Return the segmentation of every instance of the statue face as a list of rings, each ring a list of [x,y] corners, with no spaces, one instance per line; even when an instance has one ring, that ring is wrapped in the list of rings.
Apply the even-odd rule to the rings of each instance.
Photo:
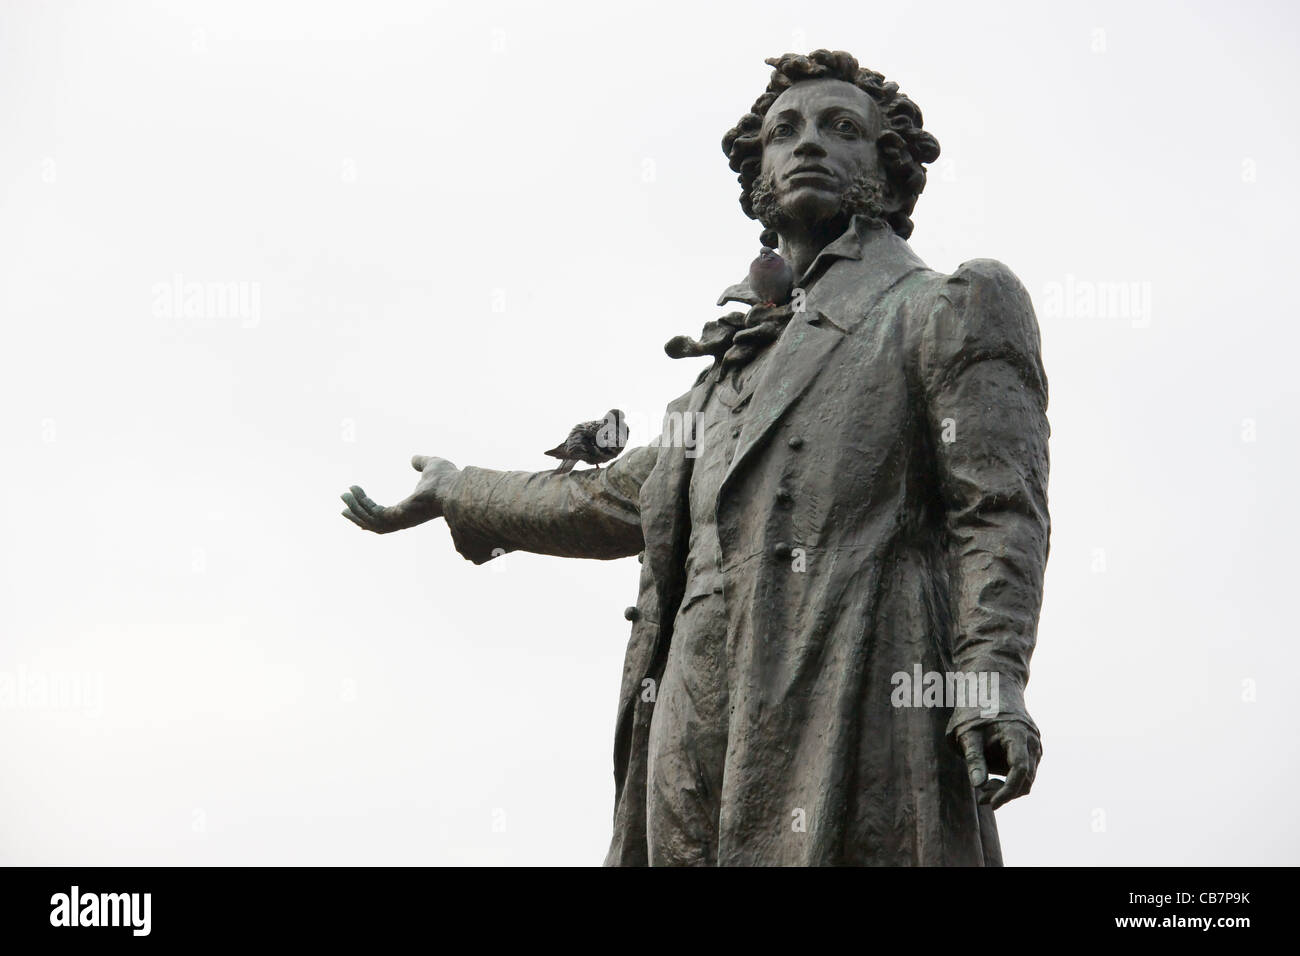
[[[882,121],[877,105],[870,95],[844,80],[820,79],[799,82],[780,95],[765,115],[762,128],[762,158],[760,176],[768,177],[775,191],[775,199],[784,216],[809,228],[838,216],[842,198],[853,183],[864,176],[884,186],[877,143]]]

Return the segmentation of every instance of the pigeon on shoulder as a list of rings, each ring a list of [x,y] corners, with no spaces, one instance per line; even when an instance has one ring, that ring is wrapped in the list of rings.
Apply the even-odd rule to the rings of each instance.
[[[789,301],[793,290],[794,278],[793,270],[787,261],[771,248],[763,248],[758,257],[750,264],[749,275],[750,285],[758,298],[758,304],[766,306],[783,305]]]

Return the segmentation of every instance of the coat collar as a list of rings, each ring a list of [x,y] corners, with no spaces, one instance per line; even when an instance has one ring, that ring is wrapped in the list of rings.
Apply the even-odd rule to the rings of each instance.
[[[724,488],[790,407],[829,364],[830,353],[865,320],[888,291],[904,277],[927,267],[891,229],[872,228],[862,217],[855,217],[849,231],[822,250],[804,274],[805,311],[787,325],[779,339],[769,347],[774,351],[759,378],[738,445],[723,482]]]
[[[807,289],[830,263],[838,259],[862,260],[880,251],[876,246],[891,245],[889,238],[902,243],[889,227],[876,224],[866,216],[859,214],[853,216],[848,227],[840,236],[822,249],[795,283],[795,287]],[[747,278],[724,289],[717,302],[720,307],[729,301],[735,301],[750,305],[755,305],[759,301]]]
[[[873,223],[864,215],[854,215],[851,220],[849,226],[843,234],[820,251],[796,283],[797,286],[806,288],[820,273],[825,266],[836,259],[862,260],[867,257],[869,247],[875,246],[878,240],[895,235],[887,225]]]

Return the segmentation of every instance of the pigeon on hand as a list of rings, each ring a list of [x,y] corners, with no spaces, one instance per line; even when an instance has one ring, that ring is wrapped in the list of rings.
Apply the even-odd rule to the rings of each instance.
[[[599,468],[600,464],[616,458],[624,449],[628,440],[628,430],[623,412],[613,408],[602,419],[580,423],[573,428],[564,442],[543,454],[563,460],[561,465],[555,469],[555,474],[564,474],[572,470],[578,461],[594,465]]]
[[[787,261],[771,248],[763,248],[759,255],[751,264],[749,272],[750,286],[757,295],[760,305],[769,306],[785,304],[791,297],[794,281],[793,270]]]

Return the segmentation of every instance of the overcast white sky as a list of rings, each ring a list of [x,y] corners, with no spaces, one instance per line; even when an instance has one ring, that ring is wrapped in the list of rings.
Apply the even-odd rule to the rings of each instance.
[[[758,244],[718,141],[766,85],[765,56],[842,48],[903,86],[944,148],[916,212],[915,252],[943,272],[977,256],[1001,259],[1021,277],[1038,307],[1050,390],[1052,551],[1028,701],[1046,752],[1033,793],[998,812],[1008,864],[1298,863],[1296,519],[1296,308],[1297,12],[1287,3],[748,3],[6,3],[0,11],[0,528],[0,864],[600,863],[611,831],[613,726],[637,562],[564,561],[519,553],[478,569],[456,555],[442,522],[381,539],[341,519],[338,494],[355,482],[386,503],[410,491],[412,452],[490,467],[539,469],[567,426],[617,405],[630,413],[635,443],[701,367],[665,358],[662,342],[715,316],[717,291],[741,277]],[[185,311],[188,284],[236,291],[235,308]],[[32,687],[70,678],[81,699],[42,702]]]

